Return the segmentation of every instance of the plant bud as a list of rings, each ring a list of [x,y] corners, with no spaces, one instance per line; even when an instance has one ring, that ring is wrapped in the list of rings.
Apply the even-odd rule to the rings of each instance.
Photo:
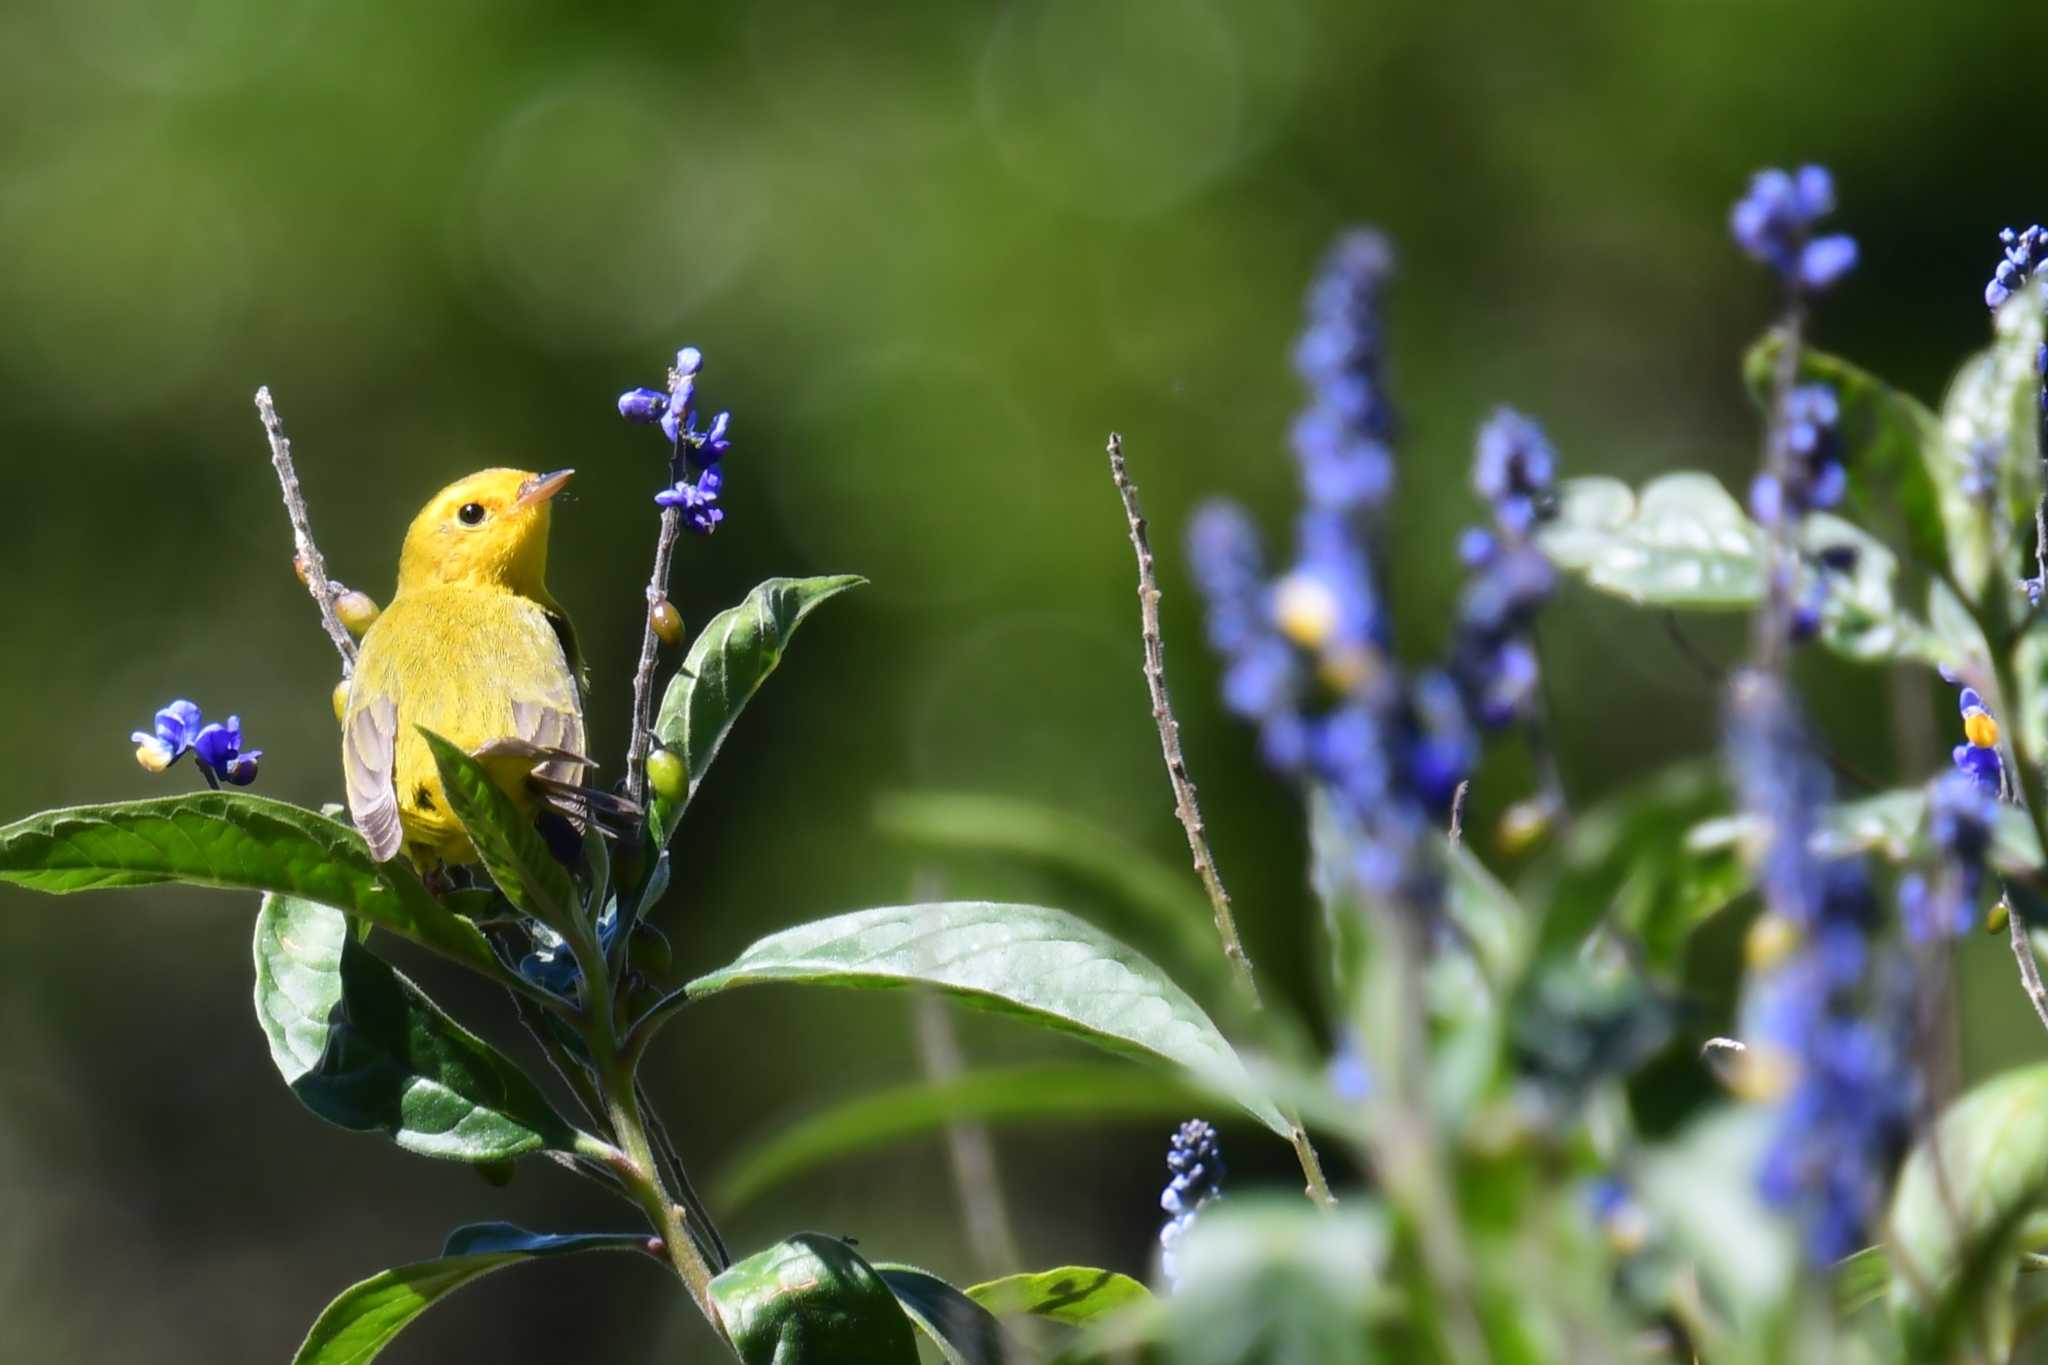
[[[662,643],[670,647],[678,645],[682,639],[684,624],[679,612],[667,598],[661,598],[650,610],[649,617],[653,630]]]
[[[332,694],[332,706],[338,724],[345,719],[351,684],[349,679],[345,678],[336,684]]]
[[[1502,852],[1511,856],[1527,852],[1543,839],[1551,828],[1552,812],[1550,803],[1545,798],[1535,797],[1516,802],[1501,815],[1496,832],[1496,842]]]
[[[648,758],[646,771],[651,790],[662,800],[673,803],[683,800],[687,793],[688,776],[687,767],[679,755],[667,748],[657,748]]]
[[[356,590],[344,590],[336,597],[335,608],[337,616],[352,635],[359,638],[365,634],[380,614],[380,609],[375,601],[366,594]]]

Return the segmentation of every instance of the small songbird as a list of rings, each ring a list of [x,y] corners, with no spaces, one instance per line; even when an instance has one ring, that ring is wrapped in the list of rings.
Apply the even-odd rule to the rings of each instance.
[[[362,639],[343,718],[343,758],[350,815],[378,861],[405,852],[422,871],[476,860],[476,852],[448,803],[423,728],[476,755],[502,789],[529,814],[554,806],[587,817],[589,808],[576,802],[586,768],[581,669],[572,624],[545,586],[552,499],[571,478],[572,469],[545,474],[490,468],[439,491],[413,521],[402,548],[396,594]]]

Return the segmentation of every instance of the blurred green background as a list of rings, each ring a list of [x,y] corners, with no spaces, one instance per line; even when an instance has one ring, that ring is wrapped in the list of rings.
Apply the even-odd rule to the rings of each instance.
[[[1754,168],[1808,158],[1831,164],[1865,263],[1820,319],[1820,339],[1929,396],[1987,329],[1978,295],[2000,227],[2044,212],[2032,139],[2048,10],[1848,3],[1349,4],[1310,0],[1073,0],[862,6],[818,0],[701,5],[205,0],[12,0],[0,12],[0,441],[6,477],[3,812],[162,791],[193,779],[142,775],[125,737],[174,694],[241,717],[266,754],[261,791],[311,804],[337,797],[332,654],[289,567],[289,540],[249,395],[269,383],[286,418],[332,570],[384,598],[406,520],[437,486],[486,463],[582,471],[556,527],[554,583],[595,660],[597,752],[618,755],[662,447],[611,413],[620,388],[656,382],[678,343],[706,350],[705,399],[736,413],[726,526],[682,548],[674,599],[695,624],[769,574],[858,570],[874,585],[822,612],[745,720],[678,843],[682,877],[664,916],[683,972],[715,966],[759,934],[817,914],[906,899],[920,876],[953,894],[1043,897],[1094,915],[1107,908],[1021,868],[924,858],[873,833],[874,796],[903,788],[982,789],[1056,803],[1175,863],[1183,857],[1139,676],[1131,562],[1101,449],[1121,429],[1163,556],[1169,667],[1221,861],[1267,981],[1306,999],[1312,967],[1298,810],[1218,709],[1177,536],[1199,496],[1236,493],[1283,536],[1295,494],[1284,432],[1299,396],[1286,357],[1307,275],[1331,235],[1358,220],[1383,225],[1405,260],[1392,312],[1393,392],[1408,421],[1395,548],[1402,630],[1417,657],[1436,647],[1458,582],[1448,541],[1473,510],[1464,477],[1472,431],[1503,400],[1545,421],[1571,474],[1703,465],[1739,482],[1756,444],[1734,359],[1771,307],[1766,281],[1727,244],[1725,210]],[[279,1361],[342,1285],[433,1251],[455,1222],[626,1226],[630,1211],[537,1164],[506,1189],[319,1124],[277,1082],[249,1009],[249,903],[193,891],[45,900],[0,889],[0,1354],[11,1360]],[[649,1077],[694,1169],[711,1178],[749,1138],[821,1103],[918,1072],[907,1000],[763,991],[705,1003],[664,1039]],[[1568,591],[1545,627],[1565,779],[1576,800],[1714,743],[1714,687],[1645,617]],[[436,1309],[388,1359],[708,1359],[709,1337],[652,1263],[600,1258],[511,1271]],[[1026,1261],[1147,1267],[1165,1137],[1163,1122],[1006,1131],[998,1149]],[[803,1227],[858,1236],[869,1254],[974,1275],[937,1142],[832,1167],[727,1218],[742,1250]],[[1968,948],[1964,1054],[1977,1071],[2040,1049],[1996,943]],[[1897,773],[1883,677],[1809,662],[1831,744],[1881,779]],[[996,1020],[961,1019],[967,1050],[981,1060],[1067,1054]],[[1225,1127],[1239,1180],[1287,1179],[1287,1152],[1247,1123]],[[1512,752],[1480,781],[1481,821],[1526,789]],[[505,1011],[406,958],[503,1038]]]

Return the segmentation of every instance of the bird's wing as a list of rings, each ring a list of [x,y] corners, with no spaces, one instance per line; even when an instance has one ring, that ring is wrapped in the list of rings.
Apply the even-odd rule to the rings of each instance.
[[[353,821],[377,861],[388,861],[398,855],[403,837],[393,776],[397,728],[396,705],[389,696],[376,696],[353,710],[347,722],[343,752],[348,806]]]

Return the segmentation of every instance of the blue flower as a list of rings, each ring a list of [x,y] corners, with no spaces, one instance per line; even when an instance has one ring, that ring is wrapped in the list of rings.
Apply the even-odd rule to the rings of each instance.
[[[1380,387],[1382,365],[1379,299],[1394,262],[1386,239],[1369,230],[1357,230],[1342,236],[1329,254],[1307,297],[1307,326],[1295,349],[1295,366],[1309,388],[1311,405],[1293,424],[1292,439],[1305,490],[1312,505],[1341,510],[1381,505],[1392,488],[1394,466],[1388,448],[1396,423]]]
[[[1161,1195],[1160,1206],[1169,1216],[1160,1233],[1162,1275],[1169,1287],[1178,1287],[1176,1244],[1194,1223],[1201,1210],[1220,1197],[1225,1171],[1217,1136],[1212,1126],[1201,1119],[1191,1119],[1180,1126],[1171,1139],[1167,1162],[1171,1178]]]
[[[709,535],[724,518],[724,511],[716,505],[722,486],[722,476],[718,468],[712,467],[702,471],[695,481],[681,480],[669,489],[655,495],[655,501],[664,507],[672,507],[681,509],[684,526],[695,534]]]
[[[1955,768],[1968,776],[1983,790],[1997,797],[2004,791],[2002,762],[1998,748],[1999,726],[1976,689],[1964,685],[1958,693],[1958,705],[1964,728],[1964,742],[1953,747],[1952,757]]]
[[[1505,406],[1497,411],[1479,432],[1472,474],[1473,488],[1491,504],[1500,529],[1510,537],[1525,537],[1538,521],[1550,514],[1556,467],[1556,454],[1538,424]]]
[[[197,734],[192,745],[196,762],[208,776],[239,786],[247,786],[255,780],[262,751],[242,749],[242,730],[239,716],[231,715],[225,722],[208,724]]]
[[[1928,835],[1940,862],[1932,872],[1915,872],[1902,879],[1898,890],[1902,916],[1909,936],[1917,943],[1964,933],[1975,923],[1999,800],[1995,790],[1987,790],[1969,773],[1954,770],[1937,778],[1928,791]]]
[[[1837,428],[1840,420],[1839,402],[1833,389],[1824,383],[1798,386],[1786,394],[1771,469],[1757,477],[1751,488],[1750,509],[1758,522],[1766,526],[1838,506],[1846,491],[1846,475]]]
[[[669,402],[667,394],[646,388],[635,388],[621,395],[618,400],[618,409],[621,416],[630,422],[644,425],[656,423],[667,413]]]
[[[2048,233],[2039,224],[2017,232],[2009,227],[2001,231],[2000,240],[2005,249],[2002,258],[1984,292],[1985,303],[1995,311],[2024,286],[2048,260]]]
[[[172,701],[155,714],[152,732],[134,732],[131,737],[136,746],[136,760],[146,770],[153,773],[165,771],[194,746],[193,742],[200,732],[202,721],[200,709],[192,702],[180,699]]]
[[[1758,173],[1731,212],[1731,231],[1740,249],[1775,270],[1791,290],[1818,294],[1839,281],[1857,263],[1857,243],[1845,234],[1813,238],[1813,225],[1834,210],[1833,178],[1821,167],[1809,165],[1792,174],[1775,168]]]

